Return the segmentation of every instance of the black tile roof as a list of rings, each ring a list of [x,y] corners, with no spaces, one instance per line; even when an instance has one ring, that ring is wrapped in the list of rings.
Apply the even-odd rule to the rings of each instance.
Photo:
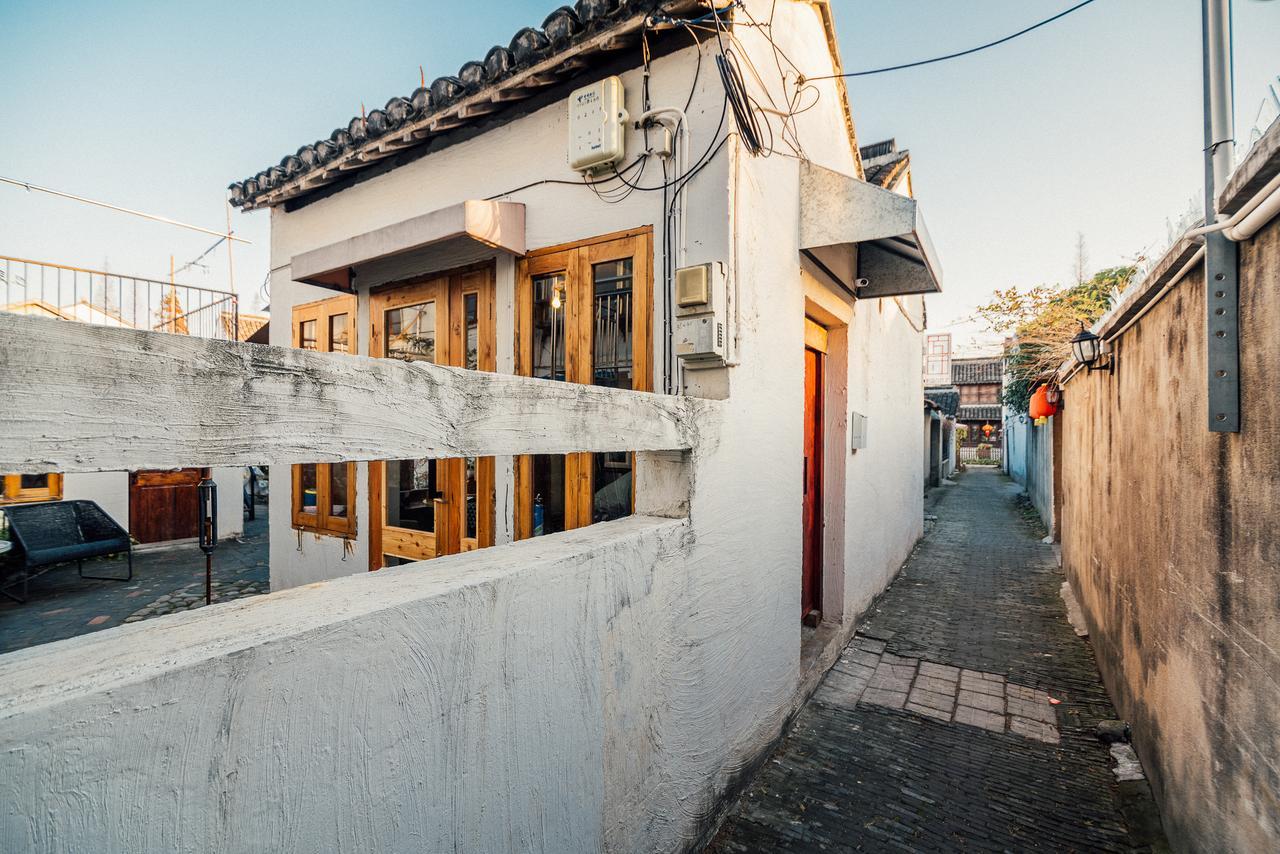
[[[507,46],[493,46],[482,60],[465,62],[455,75],[442,77],[404,97],[394,97],[383,107],[355,117],[324,139],[304,146],[263,171],[228,186],[231,205],[246,209],[272,205],[307,193],[408,148],[422,146],[449,131],[482,121],[491,121],[496,114],[580,73],[584,69],[616,57],[619,50],[637,45],[647,16],[655,12],[678,16],[709,8],[707,0],[579,0],[572,6],[560,6],[544,20],[540,29],[526,27],[517,31]]]
[[[1002,420],[1002,408],[998,405],[968,405],[959,407],[956,420],[963,421],[982,421],[995,423]]]
[[[1003,357],[990,357],[992,358],[958,360],[952,359],[952,382],[957,385],[1002,383],[1003,371]]]
[[[908,149],[898,150],[895,139],[890,139],[860,147],[860,155],[863,162],[865,181],[883,187],[888,187],[909,164],[910,154]]]
[[[944,386],[940,387],[926,387],[924,391],[925,398],[936,403],[944,414],[951,416],[956,416],[959,406],[960,394],[958,389],[954,386]]]

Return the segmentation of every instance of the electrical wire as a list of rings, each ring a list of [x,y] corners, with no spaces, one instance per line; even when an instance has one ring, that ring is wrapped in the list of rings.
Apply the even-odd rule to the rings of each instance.
[[[1094,2],[1094,0],[1085,0],[1057,14],[1000,39],[972,48],[933,58],[863,71],[802,78],[802,81],[861,77],[927,65],[973,54],[1008,42],[1060,19]]]
[[[540,179],[484,198],[489,202],[524,190],[543,185],[595,186],[614,180],[614,174],[600,179],[588,179],[584,177],[582,180],[556,179]],[[638,156],[628,165],[615,174],[624,174],[642,163],[647,153]]]

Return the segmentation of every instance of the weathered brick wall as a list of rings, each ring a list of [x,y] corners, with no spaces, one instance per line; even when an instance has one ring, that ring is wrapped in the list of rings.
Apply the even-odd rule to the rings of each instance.
[[[1066,386],[1059,462],[1062,475],[1061,538],[1064,565],[1086,612],[1099,663],[1118,707],[1134,726],[1136,745],[1157,792],[1171,841],[1182,851],[1280,851],[1280,523],[1280,394],[1280,222],[1274,221],[1240,247],[1242,431],[1237,434],[1213,434],[1207,429],[1204,267],[1193,271],[1117,341],[1115,375],[1078,373]]]

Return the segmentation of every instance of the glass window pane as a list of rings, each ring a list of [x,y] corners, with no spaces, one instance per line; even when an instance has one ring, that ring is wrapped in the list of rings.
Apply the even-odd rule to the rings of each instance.
[[[533,278],[533,314],[532,333],[533,367],[532,375],[537,378],[565,380],[564,312],[563,305],[566,278],[562,272]]]
[[[348,514],[347,502],[348,498],[348,466],[342,462],[328,465],[329,473],[329,487],[330,499],[329,516],[346,518]]]
[[[47,490],[49,487],[49,475],[45,474],[29,475],[25,474],[20,476],[20,489],[24,491],[31,490]]]
[[[478,294],[474,293],[464,294],[463,300],[464,308],[464,337],[465,361],[464,366],[468,369],[475,370],[479,369],[478,335],[479,331],[478,304]]]
[[[465,461],[465,525],[464,538],[478,538],[478,516],[477,459],[469,456]]]
[[[299,323],[299,345],[301,349],[312,350],[318,350],[317,331],[317,324],[316,320],[309,320]]]
[[[409,361],[419,361],[436,362],[436,307],[434,301],[393,309],[386,311],[386,356]]]
[[[346,313],[334,315],[329,318],[329,340],[330,352],[350,353],[349,342],[348,317]]]
[[[600,522],[624,517],[632,514],[632,474],[631,455],[627,452],[593,454],[593,477],[592,522]]]
[[[433,459],[405,459],[386,462],[386,522],[388,526],[434,533],[435,525],[433,499],[443,497],[437,477],[437,461]]]
[[[304,512],[315,513],[317,505],[318,464],[303,464],[298,467],[301,473],[300,486],[302,497],[301,505]]]
[[[532,536],[538,536],[565,530],[565,455],[533,455],[533,491]]]
[[[630,258],[593,265],[593,291],[594,295],[593,328],[594,351],[593,356],[593,383],[597,385],[629,389],[633,387],[632,368],[633,359],[632,334],[632,260]]]

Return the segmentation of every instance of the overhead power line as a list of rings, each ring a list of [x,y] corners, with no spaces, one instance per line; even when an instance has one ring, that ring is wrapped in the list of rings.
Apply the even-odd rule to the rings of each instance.
[[[6,183],[32,191],[41,192],[91,205],[97,206],[154,221],[192,230],[246,244],[252,244],[247,240],[230,234],[193,225],[165,217],[115,205],[40,186],[27,182],[0,176],[0,182]]]
[[[869,70],[833,75],[828,75],[803,78],[807,80],[820,80],[840,77],[849,78],[867,76],[926,65],[966,56],[1003,44],[1060,19],[1094,2],[1094,0],[1083,0],[1083,1],[1055,15],[1002,38],[973,48],[933,58]]]

